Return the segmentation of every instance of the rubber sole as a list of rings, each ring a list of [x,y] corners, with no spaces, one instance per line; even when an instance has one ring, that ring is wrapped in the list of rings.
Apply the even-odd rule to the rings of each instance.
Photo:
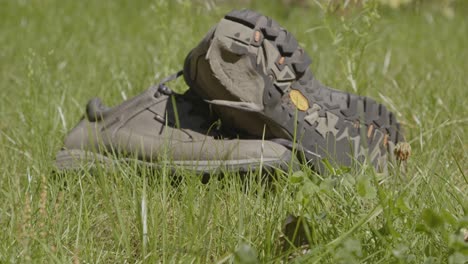
[[[167,168],[174,172],[179,169],[205,174],[226,171],[244,172],[257,170],[262,163],[264,169],[268,171],[276,169],[287,170],[291,157],[291,153],[286,153],[281,157],[277,159],[263,159],[261,163],[258,159],[234,160],[214,160],[186,161],[154,162],[149,162],[136,159],[125,158],[119,159],[88,151],[80,150],[61,150],[56,154],[55,166],[58,171],[64,171],[77,170],[85,168],[93,168],[97,166],[111,167],[119,163],[128,164],[132,164],[136,163],[140,166],[156,169]]]
[[[383,105],[370,98],[332,89],[323,85],[316,80],[309,69],[312,60],[308,55],[298,44],[294,36],[287,31],[272,19],[250,10],[233,11],[225,16],[218,26],[222,23],[229,24],[229,33],[225,37],[232,40],[231,46],[227,47],[232,54],[249,57],[252,65],[262,77],[265,84],[263,88],[263,107],[262,114],[266,118],[274,122],[289,133],[290,138],[296,138],[302,147],[325,158],[333,164],[340,166],[347,166],[367,160],[377,169],[381,171],[386,169],[388,159],[394,159],[394,153],[402,150],[398,146],[400,142],[405,142],[402,129],[395,116]],[[184,74],[187,82],[191,87],[196,81],[187,79],[190,74]],[[406,153],[397,153],[396,158],[407,157]],[[187,60],[193,59],[188,55]],[[234,23],[241,25],[237,27]]]

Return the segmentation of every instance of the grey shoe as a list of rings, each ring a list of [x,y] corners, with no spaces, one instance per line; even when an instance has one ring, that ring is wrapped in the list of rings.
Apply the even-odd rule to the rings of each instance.
[[[210,121],[210,115],[208,105],[199,99],[190,97],[190,95],[170,95],[170,91],[163,85],[151,88],[139,95],[113,108],[108,108],[102,105],[99,99],[93,99],[88,103],[86,111],[87,115],[66,137],[64,147],[56,156],[56,166],[59,170],[74,169],[98,163],[109,164],[119,161],[134,161],[151,167],[168,166],[173,169],[183,168],[200,172],[212,172],[223,169],[241,171],[259,168],[261,163],[266,168],[287,168],[291,158],[291,152],[286,148],[274,142],[261,140],[221,139],[215,127]]]
[[[266,138],[284,138],[290,140],[296,138],[298,143],[309,153],[315,153],[338,166],[351,166],[355,160],[362,162],[367,159],[378,169],[385,170],[389,153],[392,158],[397,143],[404,141],[403,134],[394,114],[388,111],[386,107],[369,98],[356,95],[328,88],[317,81],[309,69],[311,60],[292,35],[272,19],[250,10],[230,12],[208,33],[198,46],[191,51],[185,60],[184,77],[188,85],[213,105],[216,111],[224,122],[253,135],[261,136],[266,125]],[[307,159],[320,167],[320,162],[316,155],[306,155]]]

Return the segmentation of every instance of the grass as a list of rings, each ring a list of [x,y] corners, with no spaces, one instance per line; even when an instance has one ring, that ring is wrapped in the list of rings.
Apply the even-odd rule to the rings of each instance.
[[[398,11],[379,10],[380,19],[372,9],[359,14],[348,14],[343,21],[334,15],[324,16],[320,9],[287,7],[264,1],[253,1],[249,5],[273,17],[294,34],[313,58],[313,72],[325,84],[376,98],[394,111],[405,126],[414,153],[403,174],[400,169],[391,170],[388,177],[376,175],[368,168],[350,172],[336,171],[324,176],[316,175],[307,168],[296,172],[282,173],[269,185],[257,182],[255,172],[247,176],[247,183],[234,173],[202,185],[198,175],[182,172],[182,181],[174,186],[166,169],[151,173],[128,164],[94,172],[86,171],[56,175],[52,174],[54,154],[61,146],[65,133],[77,123],[89,98],[98,96],[111,106],[139,93],[157,80],[180,69],[185,55],[232,6],[213,2],[169,1],[18,1],[0,1],[0,87],[2,94],[0,105],[0,262],[112,263],[197,262],[279,262],[298,249],[282,252],[279,245],[283,222],[289,213],[301,216],[308,222],[311,253],[294,258],[300,263],[465,263],[468,259],[468,245],[463,240],[462,228],[468,228],[467,106],[468,90],[468,37],[467,3],[456,2],[454,18],[448,18],[428,4]],[[179,90],[187,89],[182,81],[173,86]]]

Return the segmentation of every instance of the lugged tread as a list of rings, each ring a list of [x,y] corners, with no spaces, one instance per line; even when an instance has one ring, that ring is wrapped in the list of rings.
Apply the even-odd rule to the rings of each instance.
[[[296,49],[297,49],[298,45],[297,41],[290,33],[286,31],[285,34],[284,39],[280,39],[281,33],[279,36],[277,40],[279,39],[277,46],[280,52],[283,56],[291,56]]]
[[[292,63],[293,68],[298,75],[303,75],[304,73],[307,69],[311,63],[313,61],[307,56],[303,56],[305,57],[303,61],[299,61],[295,62]]]
[[[324,86],[317,82],[309,70],[312,60],[307,53],[301,48],[293,35],[272,19],[250,10],[234,11],[225,16],[226,19],[245,25],[257,32],[261,32],[260,42],[250,44],[256,47],[262,47],[262,41],[269,41],[277,50],[280,55],[276,60],[274,64],[280,72],[286,67],[293,71],[295,79],[288,86],[284,79],[278,80],[272,69],[264,77],[266,81],[273,75],[273,82],[266,82],[264,89],[264,115],[268,118],[279,124],[293,136],[295,127],[294,121],[296,109],[284,104],[284,99],[278,100],[272,98],[283,98],[288,95],[288,90],[295,89],[304,95],[310,107],[317,104],[320,108],[312,119],[317,118],[313,123],[304,120],[308,113],[299,112],[303,118],[299,120],[297,131],[302,131],[304,134],[301,142],[302,146],[311,151],[318,151],[322,154],[327,150],[331,150],[331,143],[339,144],[336,156],[343,160],[343,153],[350,153],[356,151],[359,160],[366,155],[370,155],[375,148],[382,152],[371,160],[371,164],[377,164],[376,158],[387,155],[389,140],[394,145],[403,140],[403,135],[395,116],[383,105],[370,98],[335,90]],[[348,141],[359,140],[359,149],[363,144],[368,148],[368,152],[364,156],[359,150],[352,150],[349,143],[337,142],[339,136],[346,136]],[[252,61],[257,61],[256,54],[247,53],[252,57]],[[263,74],[263,70],[258,67],[258,72]]]
[[[253,12],[249,10],[243,10],[237,11],[239,10],[234,10],[226,15],[225,18],[233,21],[238,22],[250,27],[254,27],[255,26],[257,21],[261,16],[260,14]]]
[[[278,36],[279,32],[279,30],[274,28],[268,27],[262,27],[261,30],[267,39],[271,40],[276,38]]]

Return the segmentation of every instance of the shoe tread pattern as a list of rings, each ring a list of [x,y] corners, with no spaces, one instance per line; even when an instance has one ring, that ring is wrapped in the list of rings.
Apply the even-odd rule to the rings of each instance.
[[[315,80],[309,68],[312,61],[308,54],[299,46],[297,41],[291,33],[280,27],[278,23],[269,18],[250,10],[234,11],[225,16],[225,19],[238,22],[263,33],[262,37],[274,44],[282,57],[282,64],[277,60],[276,65],[281,71],[286,65],[295,72],[296,78],[291,84],[291,88],[299,90],[308,100],[310,104],[317,104],[321,108],[318,114],[319,118],[324,118],[327,124],[331,116],[338,116],[339,118],[334,127],[339,130],[333,141],[318,130],[318,121],[313,124],[302,121],[297,124],[296,131],[303,131],[302,145],[312,151],[323,152],[332,148],[331,144],[341,145],[337,151],[347,153],[351,152],[351,145],[338,143],[335,139],[347,131],[349,136],[346,140],[350,138],[365,137],[366,141],[360,143],[368,148],[369,153],[378,147],[381,156],[386,155],[387,150],[392,155],[388,142],[395,144],[404,140],[400,125],[397,121],[395,115],[383,105],[370,98],[331,89],[320,84]],[[287,108],[279,98],[273,99],[278,105],[267,108],[266,115],[279,123],[293,135],[294,131],[295,108]],[[271,84],[265,88],[267,95],[266,104],[270,104],[274,93],[284,93],[283,89],[277,89],[278,85]],[[299,112],[298,120],[304,120],[305,113]],[[374,165],[378,161],[370,160]],[[365,157],[358,157],[359,160]]]

